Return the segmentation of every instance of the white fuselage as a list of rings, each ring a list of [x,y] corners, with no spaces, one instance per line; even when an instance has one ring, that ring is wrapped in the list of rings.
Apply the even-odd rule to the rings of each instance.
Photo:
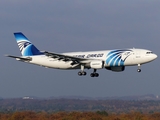
[[[113,50],[95,51],[83,52],[79,52],[61,53],[64,55],[72,56],[85,59],[87,60],[83,62],[85,63],[87,61],[104,61],[104,67],[108,67],[125,66],[131,66],[140,64],[144,64],[152,61],[157,58],[157,55],[148,50],[142,49],[125,49],[123,50],[119,49],[117,50]],[[79,66],[75,66],[71,65],[71,62],[73,61],[66,61],[59,60],[56,58],[52,58],[45,55],[38,55],[36,56],[28,56],[32,58],[32,59],[29,63],[38,65],[50,68],[63,69],[76,69],[81,67]],[[86,64],[85,68],[89,68]]]

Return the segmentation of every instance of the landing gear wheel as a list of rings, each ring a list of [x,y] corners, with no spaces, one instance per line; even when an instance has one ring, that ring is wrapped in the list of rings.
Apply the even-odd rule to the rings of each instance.
[[[80,70],[78,73],[79,76],[82,76],[82,72]]]
[[[86,76],[84,75],[88,74],[84,71],[82,73],[82,75]]]
[[[93,73],[90,74],[91,77],[95,77],[95,74]]]
[[[137,69],[137,72],[141,72],[141,69]]]
[[[100,75],[97,73],[95,73],[95,77],[98,77]]]

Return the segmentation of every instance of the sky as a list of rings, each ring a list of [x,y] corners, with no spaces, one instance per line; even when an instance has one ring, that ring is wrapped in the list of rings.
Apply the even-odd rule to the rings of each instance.
[[[142,72],[140,73],[137,72],[137,66],[126,67],[125,71],[121,72],[114,72],[104,69],[97,71],[101,75],[97,78],[91,78],[90,74],[93,70],[86,70],[87,76],[80,77],[77,74],[79,70],[65,70],[49,69],[17,61],[14,59],[8,58],[3,55],[8,54],[19,56],[21,55],[13,34],[15,32],[23,32],[38,49],[50,51],[58,53],[79,51],[106,50],[122,48],[142,48],[151,50],[159,56],[160,56],[160,13],[160,0],[89,0],[30,0],[11,0],[0,0],[0,38],[1,42],[0,47],[0,97],[7,98],[14,98],[26,96],[48,97],[52,96],[56,97],[63,96],[75,96],[98,97],[128,96],[150,94],[160,95],[160,75],[159,73],[160,69],[159,58],[152,62],[141,66]]]

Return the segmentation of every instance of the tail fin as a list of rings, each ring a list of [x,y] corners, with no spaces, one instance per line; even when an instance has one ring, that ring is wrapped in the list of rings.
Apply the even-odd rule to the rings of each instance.
[[[18,45],[21,52],[22,56],[30,56],[43,54],[30,42],[27,38],[27,37],[24,36],[23,33],[19,32],[18,33],[14,33],[14,35],[16,39]]]

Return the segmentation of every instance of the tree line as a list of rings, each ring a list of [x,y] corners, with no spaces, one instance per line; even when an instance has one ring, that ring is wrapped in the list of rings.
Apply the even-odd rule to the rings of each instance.
[[[160,120],[160,113],[153,113],[151,114],[147,113],[133,112],[133,111],[126,114],[127,113],[115,114],[109,114],[105,111],[89,112],[74,112],[76,111],[68,112],[59,112],[49,113],[42,111],[42,112],[24,111],[18,111],[20,112],[6,113],[0,113],[0,120]]]
[[[136,111],[144,113],[149,113],[160,112],[160,101],[146,100],[139,101],[119,100],[87,100],[69,99],[49,99],[45,100],[31,99],[23,100],[25,99],[3,99],[1,100],[0,101],[0,112],[9,113],[9,112],[22,111],[33,111],[37,112],[44,111],[49,113],[61,111],[86,111],[84,112],[90,111],[94,112],[97,111],[101,111],[103,110],[108,112],[109,113],[127,113],[131,111]]]

